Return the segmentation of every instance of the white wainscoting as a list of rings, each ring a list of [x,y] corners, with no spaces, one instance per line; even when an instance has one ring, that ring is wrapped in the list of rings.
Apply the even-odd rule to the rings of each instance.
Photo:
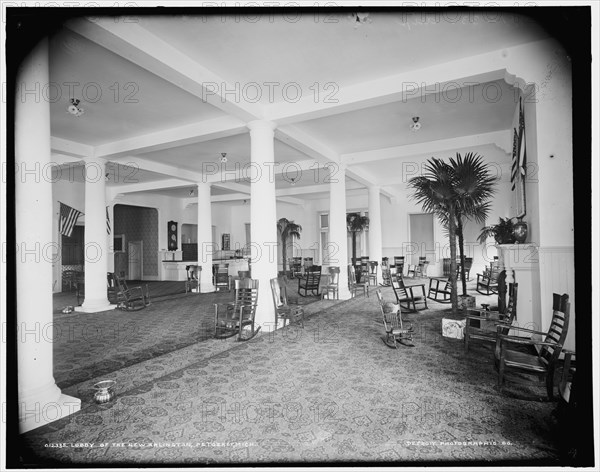
[[[541,300],[542,326],[542,330],[546,330],[549,326],[552,314],[552,293],[562,294],[566,292],[569,296],[570,308],[570,317],[569,328],[565,344],[565,348],[575,350],[575,278],[574,255],[574,247],[570,246],[539,247],[538,251],[539,255]]]

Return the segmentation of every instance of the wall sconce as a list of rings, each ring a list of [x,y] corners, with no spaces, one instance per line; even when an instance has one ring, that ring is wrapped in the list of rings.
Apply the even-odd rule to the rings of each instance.
[[[221,153],[221,155],[220,162],[222,163],[226,163],[227,161],[227,153]]]

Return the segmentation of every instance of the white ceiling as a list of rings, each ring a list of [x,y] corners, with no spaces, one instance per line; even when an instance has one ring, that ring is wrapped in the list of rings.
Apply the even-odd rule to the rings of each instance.
[[[357,26],[349,11],[290,10],[287,16],[266,13],[262,16],[202,15],[203,11],[190,9],[190,15],[137,16],[132,24],[113,18],[77,19],[66,24],[50,41],[50,81],[58,86],[50,90],[53,153],[64,160],[91,151],[112,162],[137,166],[137,184],[165,180],[158,190],[124,182],[110,182],[120,193],[141,192],[189,198],[189,189],[207,167],[216,164],[227,169],[242,168],[250,162],[250,138],[246,123],[256,119],[270,119],[276,124],[275,157],[280,169],[288,167],[288,179],[280,175],[275,179],[279,197],[295,196],[301,201],[323,195],[327,189],[322,170],[314,171],[328,162],[348,163],[349,188],[361,188],[368,184],[383,185],[384,195],[393,196],[393,176],[407,154],[425,160],[432,142],[452,156],[459,143],[477,136],[493,141],[499,133],[509,130],[518,100],[513,87],[498,78],[466,88],[462,83],[441,83],[427,88],[427,93],[377,95],[379,88],[401,76],[418,84],[424,70],[480,54],[503,51],[515,45],[545,39],[548,35],[530,19],[511,16],[504,12],[462,13],[462,17],[441,17],[442,13],[375,12],[369,15],[370,22]],[[243,199],[243,187],[227,184],[213,187],[212,197]],[[84,115],[76,117],[66,112],[71,97],[80,98]],[[303,176],[291,186],[289,176],[297,162]],[[418,116],[423,127],[418,133],[408,130],[414,116]],[[219,162],[222,153],[227,152],[227,164]]]

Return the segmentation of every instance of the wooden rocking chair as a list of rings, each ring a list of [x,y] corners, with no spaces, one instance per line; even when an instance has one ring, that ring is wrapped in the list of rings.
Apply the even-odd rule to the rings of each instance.
[[[237,341],[247,341],[251,339],[260,331],[261,327],[255,328],[255,317],[257,305],[259,280],[250,279],[242,279],[240,280],[235,280],[234,301],[226,304],[214,304],[215,308],[215,338],[222,339],[238,335]]]
[[[502,334],[503,326],[498,326],[495,354],[496,367],[498,371],[498,387],[502,388],[505,380],[520,384],[530,384],[536,380],[532,377],[537,377],[539,382],[545,382],[548,399],[552,401],[554,397],[554,373],[557,362],[565,341],[568,330],[570,306],[568,294],[553,294],[553,314],[550,326],[546,333],[529,329],[516,327],[511,328],[521,333],[544,336],[543,341]],[[511,349],[511,346],[531,349],[530,353]]]
[[[148,287],[147,283],[145,286],[128,287],[126,281],[115,274],[112,274],[117,285],[118,292],[117,293],[117,308],[126,310],[127,311],[137,311],[144,308],[150,304],[150,300]]]
[[[385,335],[382,339],[385,345],[388,347],[397,349],[399,344],[411,347],[415,347],[412,342],[413,328],[411,324],[407,322],[403,322],[402,317],[401,308],[399,304],[395,304],[391,302],[384,302],[379,288],[376,292],[378,298],[383,320]]]

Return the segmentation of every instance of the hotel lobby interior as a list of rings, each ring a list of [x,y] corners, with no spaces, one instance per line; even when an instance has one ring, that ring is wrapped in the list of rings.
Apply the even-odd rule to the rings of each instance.
[[[6,155],[9,197],[7,242],[17,248],[4,273],[15,273],[5,293],[6,423],[6,464],[8,468],[289,466],[308,465],[592,467],[595,452],[592,353],[591,220],[574,216],[574,206],[588,208],[591,168],[590,8],[444,9],[360,8],[233,9],[191,8],[6,9],[9,141]],[[447,281],[451,254],[447,228],[414,197],[414,178],[426,175],[432,158],[447,160],[471,153],[480,156],[495,181],[485,220],[464,219],[464,252],[472,264],[466,288],[476,308],[500,304],[497,290],[482,292],[480,282],[496,264],[518,288],[514,326],[545,332],[554,328],[553,294],[568,294],[568,328],[556,366],[550,399],[545,386],[498,385],[498,355],[493,343],[476,343],[467,350],[461,336],[448,336],[443,323],[462,321],[467,314],[427,291],[437,279]],[[215,311],[233,300],[237,271],[246,271],[259,283],[253,325],[261,330],[246,341],[215,338]],[[422,291],[424,307],[402,308],[402,320],[413,327],[411,342],[388,349],[378,294],[394,304],[398,296],[390,276]],[[483,227],[517,217],[528,225],[521,243],[477,239]],[[280,275],[291,303],[300,305],[304,320],[286,325],[276,314],[271,280]],[[107,285],[107,273],[148,295],[140,307],[110,296],[124,291]],[[313,264],[323,272],[316,293],[299,293]],[[114,381],[114,398],[100,402],[93,386],[102,381]],[[564,403],[563,380],[577,373],[576,400]],[[277,224],[283,218],[300,226],[298,235],[283,240]],[[327,290],[329,267],[341,267],[334,297]],[[369,220],[359,232],[348,231],[348,214]],[[379,263],[370,283],[366,265],[355,258]],[[355,286],[354,264],[370,290]],[[190,268],[196,268],[200,280],[190,283]]]

